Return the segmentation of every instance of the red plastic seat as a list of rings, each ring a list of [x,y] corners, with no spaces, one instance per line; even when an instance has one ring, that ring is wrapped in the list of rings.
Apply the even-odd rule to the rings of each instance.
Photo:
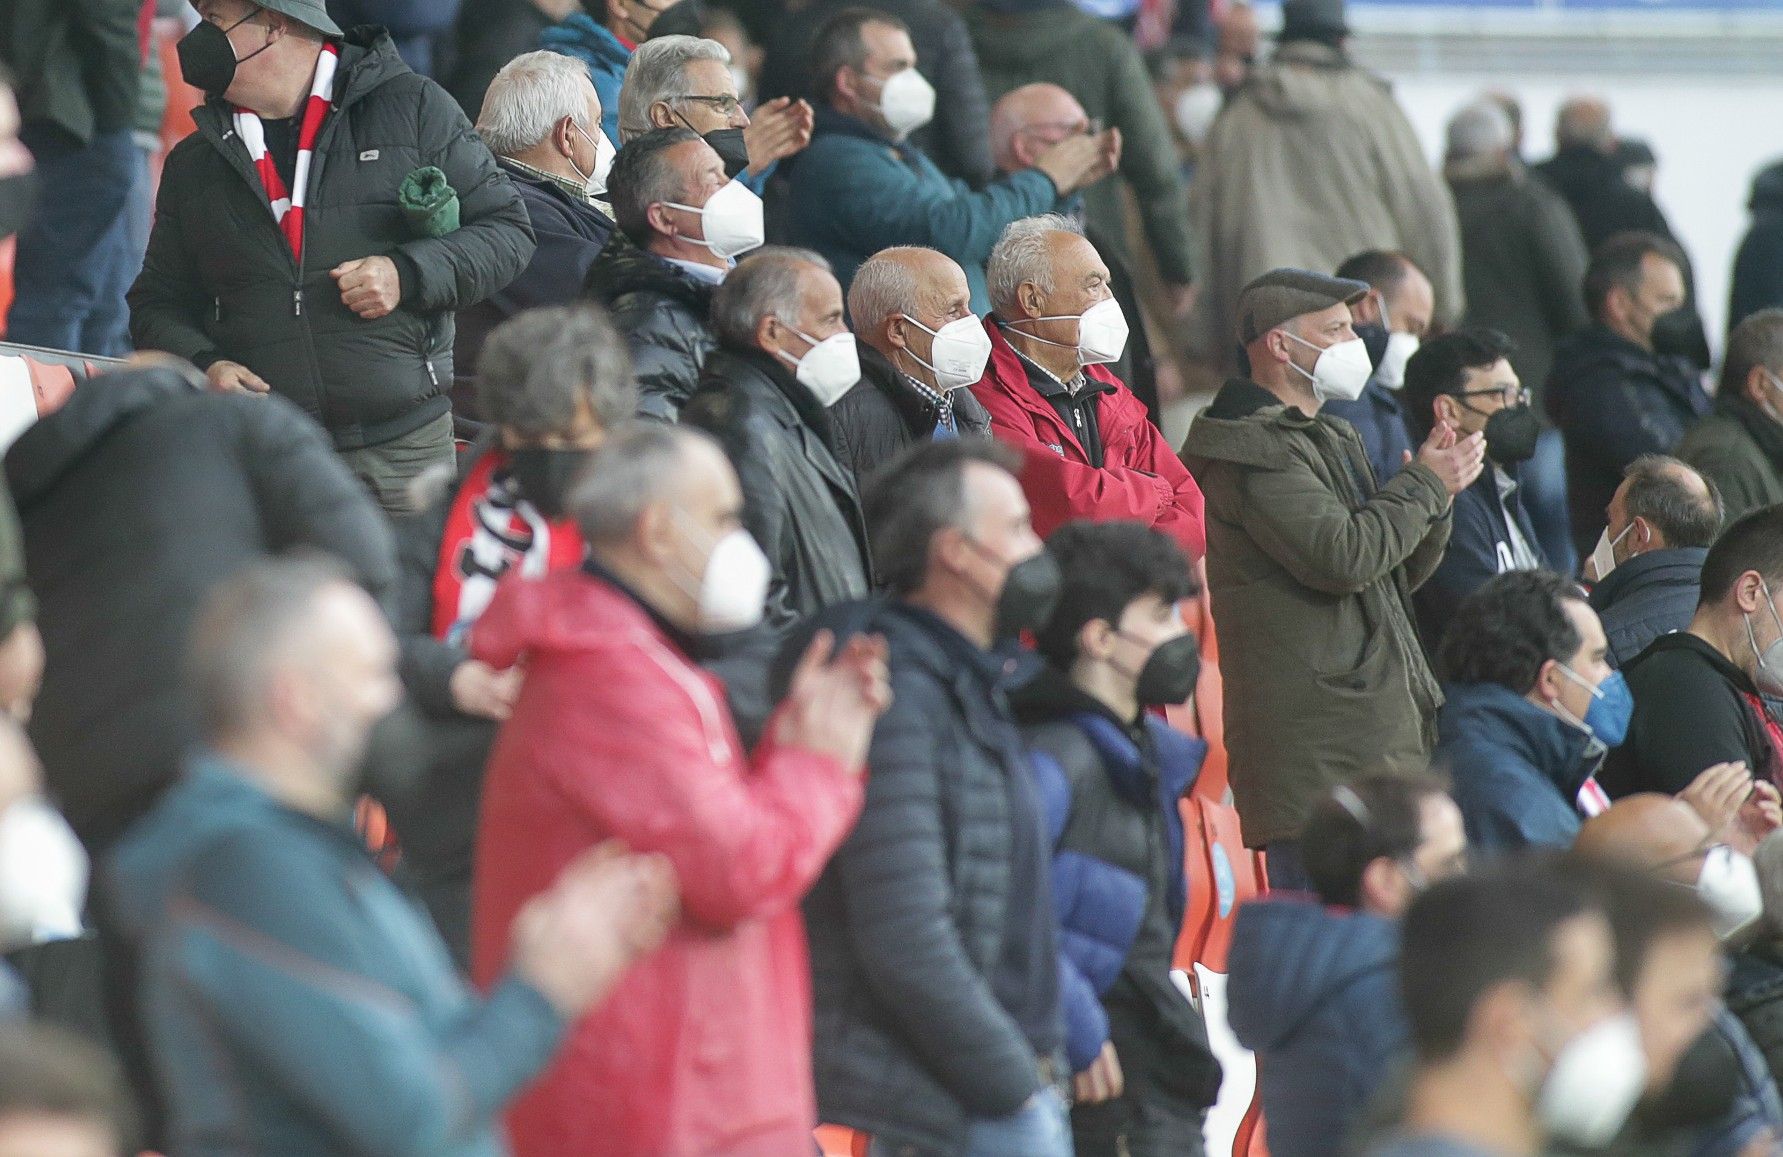
[[[833,1125],[819,1125],[814,1135],[823,1157],[866,1157],[870,1141],[867,1135],[846,1127]]]

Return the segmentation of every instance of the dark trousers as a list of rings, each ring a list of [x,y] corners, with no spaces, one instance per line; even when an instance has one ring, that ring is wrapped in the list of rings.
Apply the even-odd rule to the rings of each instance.
[[[128,207],[138,181],[143,178],[142,157],[128,128],[100,134],[84,146],[57,126],[36,122],[27,125],[20,137],[33,154],[40,184],[31,219],[19,234],[14,269],[15,298],[7,319],[7,340],[55,349],[111,356],[128,351],[128,313],[123,299],[132,277]]]

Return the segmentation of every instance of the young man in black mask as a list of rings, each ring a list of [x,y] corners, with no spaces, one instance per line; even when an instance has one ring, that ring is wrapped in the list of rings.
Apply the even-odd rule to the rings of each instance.
[[[1494,330],[1468,328],[1441,335],[1423,344],[1407,363],[1403,391],[1407,426],[1414,440],[1422,440],[1436,425],[1447,422],[1462,435],[1484,434],[1488,467],[1454,500],[1454,530],[1440,566],[1414,597],[1423,643],[1433,654],[1454,611],[1464,599],[1496,574],[1545,568],[1548,564],[1527,512],[1519,485],[1519,466],[1533,455],[1541,424],[1507,356],[1515,349],[1509,338]]]
[[[1138,522],[1073,522],[1056,531],[1046,546],[1061,571],[1061,601],[1037,640],[1048,667],[1013,697],[1032,752],[1032,770],[1048,818],[1053,880],[1071,882],[1054,897],[1060,947],[1067,1058],[1075,1075],[1073,1127],[1077,1157],[1109,1157],[1130,1152],[1152,1157],[1201,1155],[1202,1116],[1218,1095],[1221,1074],[1199,1013],[1169,976],[1186,900],[1180,801],[1200,771],[1207,745],[1148,714],[1147,707],[1184,703],[1193,693],[1200,668],[1199,643],[1184,627],[1177,604],[1197,590],[1187,560],[1173,539]]]
[[[513,569],[532,576],[582,563],[584,542],[564,506],[565,494],[587,456],[615,424],[633,416],[637,394],[624,344],[599,306],[584,305],[529,310],[491,332],[478,363],[479,402],[498,434],[472,451],[456,487],[423,513],[397,523],[400,576],[395,624],[402,647],[400,670],[408,694],[430,722],[429,783],[406,798],[426,805],[409,811],[392,800],[391,819],[404,845],[404,866],[458,960],[467,960],[472,855],[483,771],[498,723],[506,718],[521,684],[519,670],[496,671],[468,655],[468,637],[503,575]]]

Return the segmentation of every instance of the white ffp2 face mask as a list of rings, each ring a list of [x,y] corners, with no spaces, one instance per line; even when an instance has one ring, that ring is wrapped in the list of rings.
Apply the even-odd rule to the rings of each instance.
[[[86,852],[60,813],[41,797],[26,796],[0,811],[0,949],[8,950],[51,939],[69,938],[80,935],[90,867]]]
[[[739,526],[719,539],[708,557],[698,590],[697,603],[700,630],[707,634],[726,634],[750,629],[762,622],[772,571],[769,561],[749,532]]]
[[[1588,1149],[1598,1149],[1609,1143],[1621,1130],[1642,1093],[1646,1082],[1646,1062],[1638,1024],[1632,1014],[1625,1013],[1605,1019],[1571,1039],[1560,1051],[1540,1089],[1536,1106],[1541,1122],[1554,1137]]]
[[[931,361],[924,361],[906,346],[905,353],[935,374],[937,391],[945,393],[974,384],[982,378],[992,349],[991,340],[979,318],[970,314],[945,324],[937,330],[932,330],[906,313],[903,318],[932,336]]]
[[[1602,582],[1619,565],[1615,557],[1615,548],[1632,529],[1634,524],[1630,522],[1621,533],[1612,538],[1609,534],[1607,525],[1603,530],[1589,560],[1592,580]]]
[[[819,341],[790,326],[793,332],[812,345],[803,357],[795,359],[783,350],[778,352],[780,357],[795,366],[795,378],[826,408],[833,406],[861,379],[855,334],[844,330]]]
[[[916,68],[908,68],[895,74],[884,82],[879,103],[880,112],[893,132],[902,137],[926,125],[933,117],[936,98],[935,90]]]
[[[1204,142],[1223,106],[1224,98],[1218,86],[1211,82],[1202,82],[1183,89],[1174,102],[1173,112],[1176,125],[1184,140],[1198,147]]]
[[[1375,375],[1383,385],[1392,390],[1403,388],[1406,365],[1421,346],[1421,339],[1415,334],[1394,332],[1389,334],[1385,351]]]
[[[1724,941],[1746,929],[1764,914],[1763,894],[1756,867],[1750,858],[1726,845],[1717,845],[1708,852],[1696,884],[1696,893],[1711,910],[1713,927],[1718,937]]]
[[[668,202],[662,202],[672,208],[699,214],[702,222],[703,241],[697,241],[722,258],[731,258],[761,246],[765,238],[763,203],[755,193],[739,181],[732,180],[708,198],[703,208]]]
[[[1309,373],[1290,362],[1295,370],[1312,382],[1315,395],[1322,401],[1336,400],[1353,401],[1362,393],[1374,371],[1363,339],[1354,338],[1325,347],[1320,347],[1290,332],[1282,330],[1290,339],[1319,351],[1313,372]]]
[[[1019,323],[1006,323],[1007,327],[1043,344],[1076,349],[1080,365],[1105,364],[1119,361],[1129,336],[1129,327],[1118,301],[1111,297],[1092,305],[1080,315],[1048,315],[1027,319]],[[1076,320],[1079,324],[1079,335],[1075,348],[1020,330],[1017,325],[1061,320]]]

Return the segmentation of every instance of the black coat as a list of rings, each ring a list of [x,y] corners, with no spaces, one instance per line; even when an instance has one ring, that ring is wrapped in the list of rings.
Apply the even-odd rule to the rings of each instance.
[[[311,547],[339,556],[374,594],[383,597],[395,578],[389,525],[367,492],[336,458],[319,428],[283,399],[207,394],[170,369],[121,370],[82,387],[65,406],[26,431],[6,454],[5,468],[23,520],[29,579],[40,600],[39,619],[49,663],[29,730],[45,767],[49,787],[89,846],[106,844],[174,778],[179,756],[196,735],[179,687],[188,628],[210,588],[251,562],[292,548]]]
[[[1707,548],[1675,548],[1646,553],[1621,564],[1591,590],[1590,603],[1599,616],[1609,644],[1609,662],[1618,669],[1628,664],[1662,634],[1685,630],[1693,619],[1699,600],[1701,570]]]
[[[590,268],[586,282],[586,293],[608,309],[616,326],[626,337],[640,394],[639,415],[674,422],[697,388],[705,359],[718,346],[708,321],[715,288],[641,248],[616,229]]]
[[[844,609],[856,626],[886,635],[894,703],[875,727],[865,805],[858,823],[805,901],[815,1003],[814,1075],[821,1119],[867,1131],[897,1153],[962,1155],[968,1118],[1007,1116],[1040,1088],[1035,1055],[1018,1022],[992,992],[991,980],[1015,921],[1025,918],[1011,906],[1013,840],[1007,780],[1029,774],[1025,753],[1001,691],[987,691],[984,675],[957,661],[927,616],[894,603]]]
[[[471,122],[478,119],[489,85],[498,71],[514,57],[539,47],[541,34],[556,22],[530,0],[464,0],[457,14],[455,28],[455,55],[446,86]]]
[[[498,164],[508,174],[525,207],[536,241],[536,248],[524,271],[504,288],[458,314],[455,353],[456,372],[466,377],[474,374],[478,355],[489,332],[503,321],[530,308],[571,303],[580,298],[591,265],[616,228],[611,217],[555,183],[532,176],[498,158]]]
[[[1492,578],[1516,569],[1505,502],[1500,499],[1496,473],[1490,463],[1475,482],[1453,500],[1453,528],[1443,559],[1429,580],[1413,596],[1421,638],[1428,654],[1434,655],[1449,622],[1462,602]],[[1518,490],[1513,492],[1508,504],[1521,534],[1538,560],[1543,560],[1541,547]]]
[[[1623,669],[1634,700],[1634,710],[1626,742],[1609,753],[1599,781],[1613,799],[1641,791],[1675,794],[1685,789],[1701,772],[1718,763],[1743,760],[1756,778],[1774,781],[1778,762],[1762,719],[1747,697],[1757,692],[1750,678],[1703,639],[1684,631],[1660,637]]]
[[[1629,464],[1645,453],[1671,454],[1687,430],[1710,409],[1710,400],[1694,367],[1683,358],[1649,352],[1597,324],[1564,341],[1557,349],[1545,400],[1549,415],[1564,434],[1571,519],[1575,544],[1581,557],[1589,554],[1605,522],[1605,511]]]
[[[945,174],[967,181],[974,189],[987,185],[996,174],[987,131],[990,106],[973,43],[962,16],[942,0],[882,0],[875,7],[907,23],[922,74],[936,88],[935,119],[911,135],[910,142],[927,154]],[[809,99],[814,106],[823,106],[822,94],[813,94],[810,74],[813,36],[826,18],[849,6],[848,0],[817,0],[795,13],[790,7],[775,20],[761,74],[759,96],[764,100],[786,95]]]
[[[823,608],[866,596],[871,578],[865,523],[854,481],[836,460],[827,413],[787,370],[762,353],[720,349],[707,358],[699,389],[681,415],[684,423],[705,430],[720,441],[737,472],[744,497],[743,522],[774,566],[765,622],[770,629],[778,630]]]
[[[1547,381],[1557,342],[1590,324],[1581,289],[1589,255],[1576,219],[1565,201],[1547,185],[1516,168],[1467,175],[1452,167],[1449,176],[1462,240],[1467,325],[1493,328],[1510,336],[1517,344],[1509,359],[1524,384],[1539,394]]]
[[[520,197],[446,92],[404,66],[386,33],[356,28],[343,43],[335,83],[337,109],[323,124],[314,155],[301,259],[294,256],[268,207],[262,186],[223,101],[213,99],[193,112],[197,128],[167,157],[144,269],[129,293],[132,338],[138,349],[165,350],[205,367],[220,359],[239,361],[324,424],[341,450],[376,445],[418,429],[446,412],[453,371],[454,312],[503,287],[523,271],[535,247]],[[376,255],[391,257],[401,275],[401,304],[383,319],[363,321],[345,306],[330,270],[344,262]],[[438,166],[460,198],[460,228],[442,238],[418,236],[398,206],[398,190],[408,175],[422,166]]]
[[[1752,214],[1751,224],[1737,252],[1733,269],[1728,321],[1730,330],[1746,317],[1761,309],[1783,305],[1783,162],[1777,162],[1760,171],[1754,179],[1748,206]]]
[[[836,458],[862,489],[877,470],[910,446],[933,438],[938,419],[938,408],[914,389],[904,375],[876,350],[862,343],[858,345],[862,374],[861,381],[829,410]],[[956,428],[961,437],[990,437],[990,416],[968,387],[953,391],[951,397]]]

